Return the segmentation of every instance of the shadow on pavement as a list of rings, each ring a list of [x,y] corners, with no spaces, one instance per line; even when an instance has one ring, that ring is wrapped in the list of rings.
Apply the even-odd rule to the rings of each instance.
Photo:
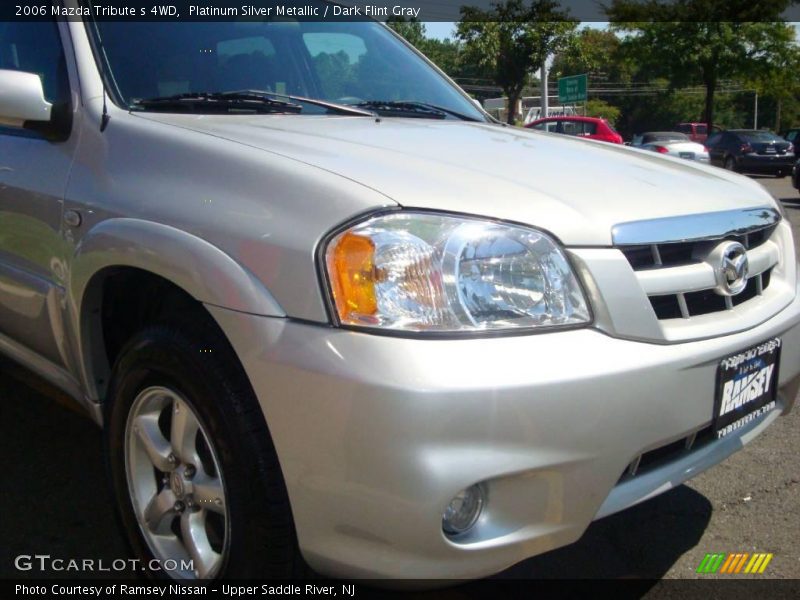
[[[572,578],[607,579],[632,578],[659,579],[670,569],[680,556],[698,544],[711,518],[712,505],[705,497],[688,487],[683,485],[654,499],[593,523],[580,540],[573,544],[524,561],[500,574],[499,578]]]
[[[14,557],[21,554],[48,554],[54,557],[103,559],[106,563],[131,556],[117,526],[114,514],[115,501],[107,484],[102,457],[100,429],[71,405],[71,401],[13,363],[0,359],[0,436],[5,467],[0,505],[0,546],[0,578],[48,576],[37,572],[20,572],[14,568]],[[579,541],[571,545],[522,562],[498,575],[497,579],[568,578],[634,578],[657,579],[667,572],[680,556],[698,543],[710,520],[712,507],[706,498],[686,486],[681,487],[636,507],[594,523]],[[475,584],[468,584],[451,590],[456,596],[471,595]],[[61,573],[70,577],[96,577],[103,574]]]

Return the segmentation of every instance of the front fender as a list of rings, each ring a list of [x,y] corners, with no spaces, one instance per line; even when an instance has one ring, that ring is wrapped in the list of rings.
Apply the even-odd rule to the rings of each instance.
[[[89,323],[90,317],[99,318],[99,289],[93,294],[89,286],[94,276],[105,269],[116,267],[133,267],[155,274],[178,286],[199,302],[250,314],[275,317],[286,317],[285,312],[263,284],[248,270],[219,248],[190,233],[164,224],[133,218],[113,218],[101,222],[90,230],[80,241],[72,258],[68,286],[69,319],[72,323],[72,330],[77,333],[75,350],[78,357],[78,374],[89,397],[96,401],[100,396],[99,386],[103,386],[92,366],[98,362],[90,355],[95,349],[103,347],[102,340],[90,338],[99,331]]]
[[[107,267],[120,266],[140,268],[165,278],[184,290],[200,302],[256,315],[283,317],[287,315],[263,284],[234,259],[212,244],[187,232],[164,224],[132,218],[113,218],[100,223],[84,236],[78,245],[72,262],[69,289],[71,297],[75,299],[83,298],[86,286],[94,274]]]

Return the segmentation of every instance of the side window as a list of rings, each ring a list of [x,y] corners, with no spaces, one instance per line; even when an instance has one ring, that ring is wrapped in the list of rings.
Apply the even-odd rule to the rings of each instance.
[[[723,136],[721,133],[716,133],[708,138],[706,141],[705,145],[708,146],[718,146]]]
[[[575,136],[579,135],[583,133],[583,123],[574,121],[567,120],[562,122],[562,133]]]
[[[69,98],[69,85],[65,59],[57,24],[54,20],[44,22],[0,22],[0,69],[21,71],[38,74],[42,81],[45,97],[50,102],[55,104],[67,102]]]
[[[583,135],[595,135],[597,132],[597,123],[589,122],[583,122]]]
[[[707,133],[707,126],[705,125],[697,125],[696,128],[696,134],[703,135]]]
[[[547,122],[542,122],[535,125],[534,128],[541,131],[545,131],[553,133],[556,133],[558,128],[558,121],[545,121]]]

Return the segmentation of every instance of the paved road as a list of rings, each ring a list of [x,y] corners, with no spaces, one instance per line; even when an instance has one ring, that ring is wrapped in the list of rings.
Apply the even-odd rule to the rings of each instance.
[[[800,409],[789,416],[781,419],[762,436],[726,462],[689,483],[642,505],[593,524],[578,543],[524,562],[500,575],[505,578],[555,577],[644,578],[691,578],[706,552],[772,552],[775,556],[766,573],[771,577],[800,579],[800,471],[797,452],[800,447]],[[0,361],[0,456],[4,457],[0,487],[0,577],[20,576],[13,566],[13,556],[40,553],[63,557],[95,557],[110,560],[129,556],[112,516],[114,502],[107,488],[100,452],[101,444],[99,430],[73,408],[67,399],[10,363]],[[800,225],[800,197],[787,180],[759,179],[785,205],[793,223]],[[800,238],[799,227],[794,227],[796,239]]]

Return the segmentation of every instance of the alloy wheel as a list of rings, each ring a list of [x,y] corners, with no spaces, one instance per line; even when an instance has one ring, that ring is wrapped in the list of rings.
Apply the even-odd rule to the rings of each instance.
[[[161,385],[143,389],[135,398],[128,415],[125,436],[125,466],[130,498],[141,532],[155,558],[160,560],[165,573],[178,578],[212,578],[220,573],[228,553],[230,520],[221,464],[206,428],[191,404],[176,391]]]

